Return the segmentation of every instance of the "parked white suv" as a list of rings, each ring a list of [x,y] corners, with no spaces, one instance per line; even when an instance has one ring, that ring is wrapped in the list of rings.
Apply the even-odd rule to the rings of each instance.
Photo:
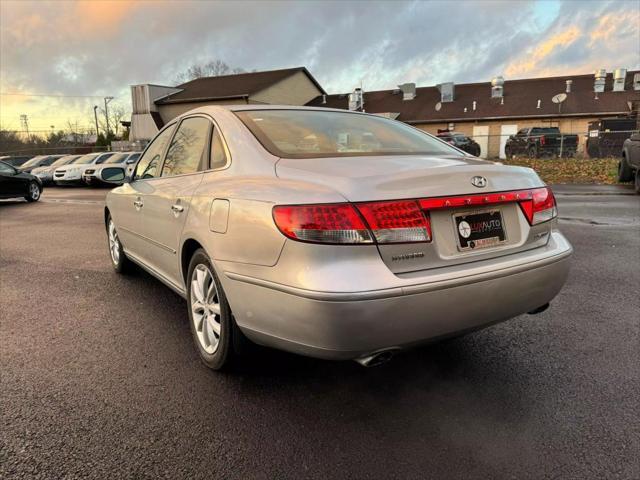
[[[121,152],[116,153],[101,164],[85,169],[81,179],[88,185],[105,184],[100,179],[99,173],[102,169],[116,165],[120,165],[125,166],[126,171],[128,171],[130,166],[136,162],[139,157],[141,152]]]
[[[115,152],[105,152],[103,153],[93,153],[87,154],[76,160],[72,163],[61,167],[55,170],[53,177],[53,180],[56,185],[77,184],[82,184],[82,174],[89,168],[96,165],[101,164],[109,158],[114,155]]]

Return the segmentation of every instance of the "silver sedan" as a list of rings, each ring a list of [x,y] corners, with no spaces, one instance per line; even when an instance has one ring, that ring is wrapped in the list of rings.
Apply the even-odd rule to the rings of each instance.
[[[329,109],[245,105],[197,108],[173,120],[159,132],[143,152],[131,176],[108,194],[104,216],[111,260],[118,273],[137,263],[186,299],[194,343],[203,362],[214,370],[230,364],[251,342],[326,359],[354,359],[365,365],[380,363],[398,351],[418,344],[468,332],[523,314],[542,312],[559,292],[567,277],[572,247],[558,229],[556,203],[552,192],[531,169],[503,165],[475,158],[418,129],[379,116]],[[124,174],[106,169],[112,181],[122,183]]]

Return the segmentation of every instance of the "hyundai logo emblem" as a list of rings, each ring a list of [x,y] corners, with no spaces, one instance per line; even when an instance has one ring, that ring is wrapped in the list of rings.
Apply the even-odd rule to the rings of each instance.
[[[471,182],[475,187],[482,188],[486,186],[487,184],[487,180],[485,177],[481,176],[475,176],[471,178]]]

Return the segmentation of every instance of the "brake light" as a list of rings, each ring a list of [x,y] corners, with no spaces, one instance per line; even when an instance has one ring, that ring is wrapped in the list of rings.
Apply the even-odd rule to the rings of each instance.
[[[355,208],[349,204],[326,204],[322,205],[310,205],[276,206],[273,210],[273,218],[280,231],[286,236],[295,240],[332,244],[368,244],[373,243],[372,236]]]
[[[378,243],[393,243],[426,242],[430,241],[431,237],[429,220],[416,201],[404,201],[357,203],[357,208],[365,219],[375,238]]]
[[[545,145],[546,141],[545,136],[541,136],[540,139],[540,145]]]
[[[277,227],[287,237],[295,240],[319,243],[336,244],[371,244],[375,242],[380,244],[420,242],[430,242],[432,237],[429,211],[433,210],[507,203],[518,203],[530,225],[536,225],[557,217],[557,206],[551,189],[544,187],[536,189],[491,193],[480,195],[441,197],[413,200],[388,201],[359,203],[354,205],[346,203],[334,204],[277,206],[273,210],[273,217]]]
[[[532,200],[530,201],[532,214],[528,219],[531,225],[535,225],[552,219],[557,216],[557,209],[555,199],[551,189],[546,187],[532,190]]]
[[[504,203],[517,202],[521,208],[530,225],[538,224],[556,217],[557,215],[557,209],[554,196],[551,190],[547,187],[537,189],[512,191],[486,194],[482,195],[456,196],[450,197],[439,197],[419,200],[420,207],[426,211],[439,209],[498,204]]]

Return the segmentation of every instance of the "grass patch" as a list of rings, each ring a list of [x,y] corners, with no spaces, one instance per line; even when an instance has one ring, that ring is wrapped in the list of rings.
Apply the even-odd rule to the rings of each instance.
[[[599,158],[595,159],[587,158],[582,159],[576,158],[547,158],[533,159],[516,157],[518,158],[503,160],[504,164],[517,166],[521,166],[533,168],[546,183],[601,184],[617,184],[617,171],[619,159],[615,158]]]

